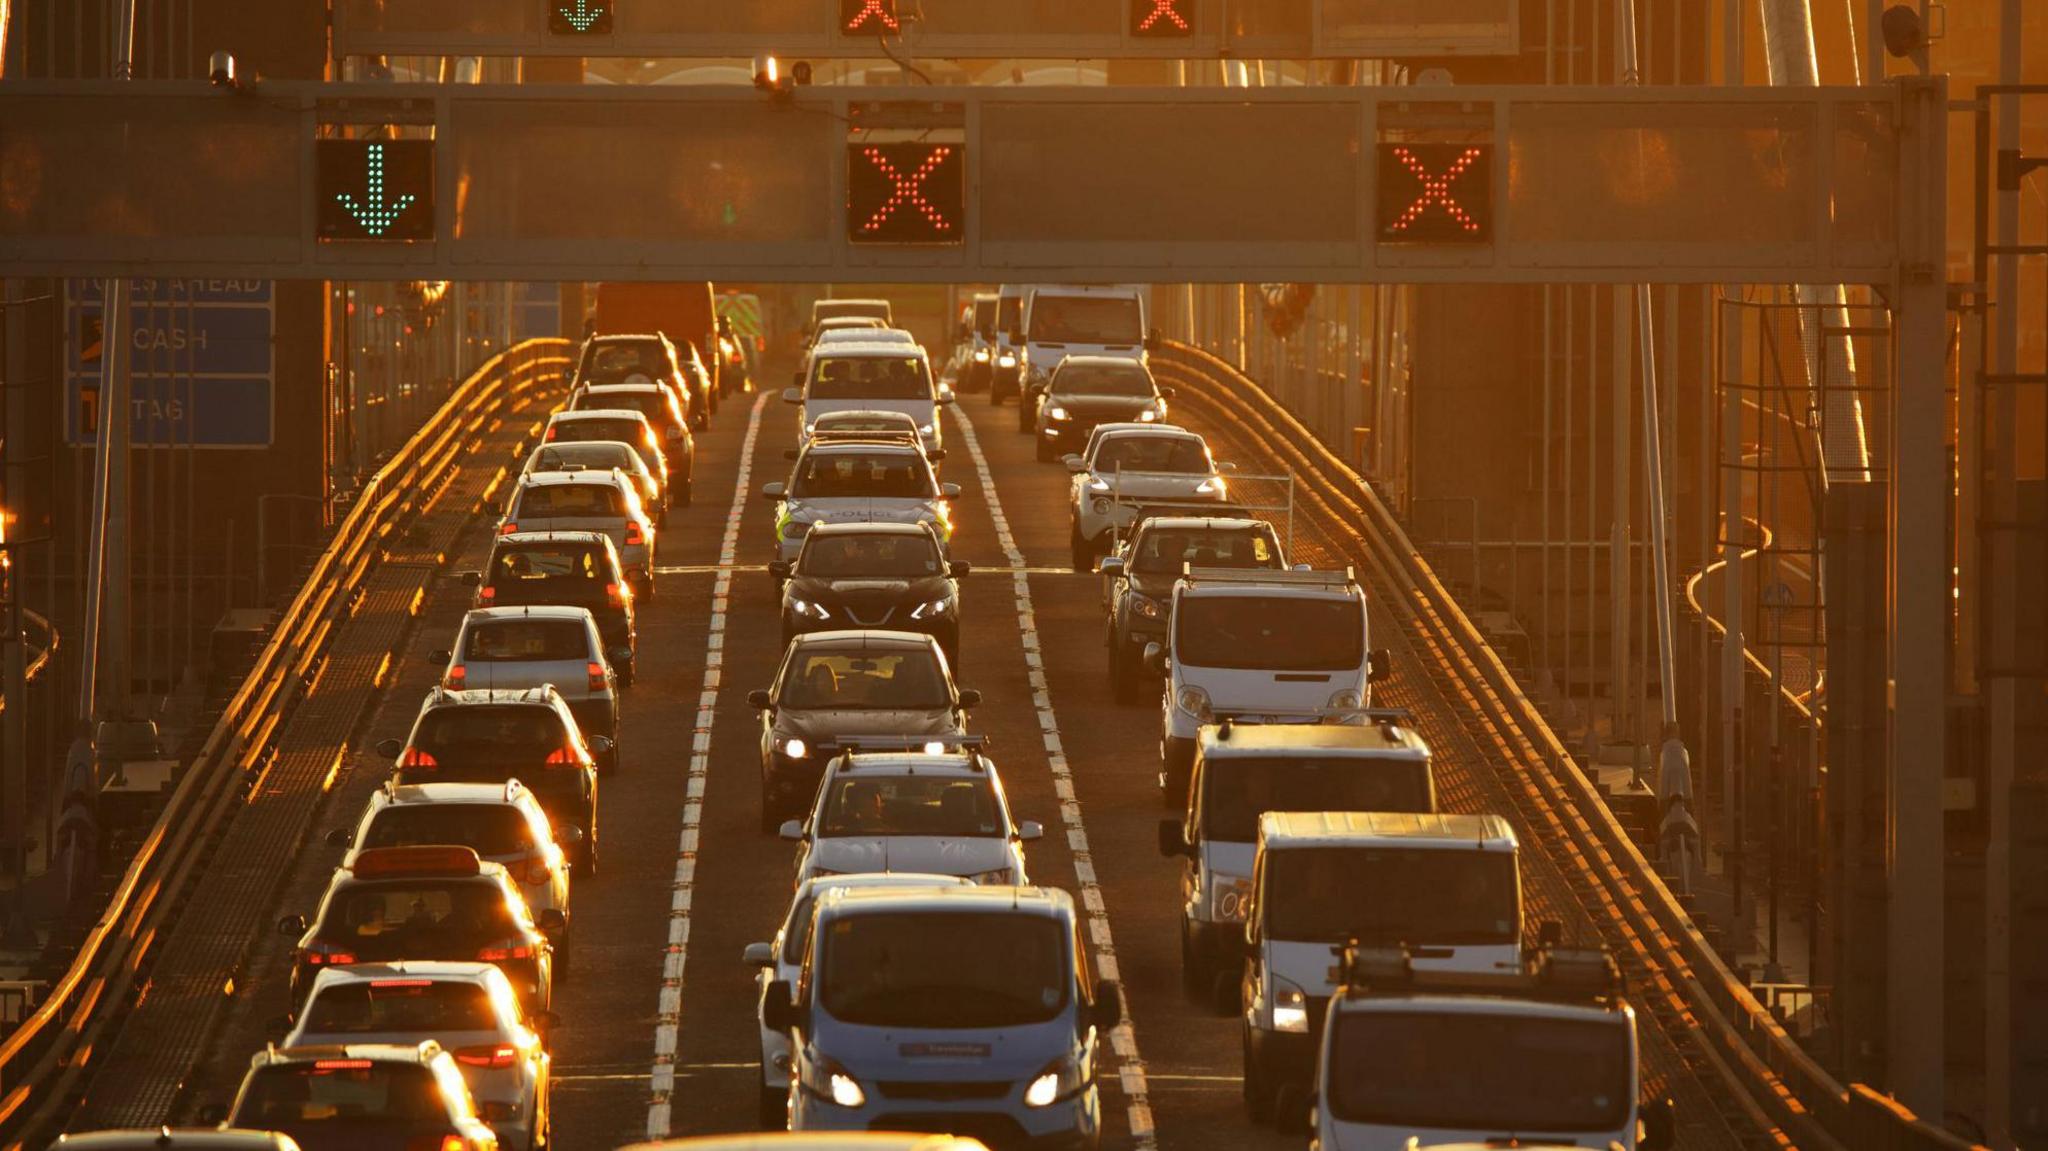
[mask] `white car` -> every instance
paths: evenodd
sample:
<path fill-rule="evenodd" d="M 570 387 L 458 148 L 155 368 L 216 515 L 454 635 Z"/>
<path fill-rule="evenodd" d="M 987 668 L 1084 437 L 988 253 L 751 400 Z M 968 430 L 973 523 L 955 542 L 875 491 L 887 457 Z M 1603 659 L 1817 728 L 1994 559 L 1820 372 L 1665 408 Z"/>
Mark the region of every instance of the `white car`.
<path fill-rule="evenodd" d="M 1098 557 L 1111 553 L 1114 534 L 1129 530 L 1146 510 L 1173 509 L 1197 515 L 1228 500 L 1229 485 L 1202 436 L 1177 426 L 1136 423 L 1101 424 L 1093 433 L 1083 454 L 1065 457 L 1071 475 L 1069 499 L 1071 560 L 1076 571 L 1093 571 Z"/>
<path fill-rule="evenodd" d="M 911 416 L 928 451 L 943 447 L 937 407 L 953 401 L 951 387 L 935 382 L 927 354 L 920 346 L 883 343 L 853 343 L 813 349 L 805 371 L 799 372 L 794 387 L 784 390 L 783 402 L 799 406 L 802 436 L 808 436 L 816 420 L 829 412 L 895 410 Z"/>
<path fill-rule="evenodd" d="M 867 873 L 816 878 L 798 885 L 789 909 L 772 941 L 747 945 L 743 961 L 756 972 L 757 998 L 757 1023 L 760 1045 L 759 1127 L 777 1131 L 787 1125 L 787 1097 L 791 1067 L 788 1033 L 766 1026 L 761 1009 L 768 987 L 779 980 L 793 986 L 798 980 L 810 926 L 811 913 L 818 896 L 828 890 L 883 887 L 924 888 L 949 885 L 972 886 L 971 881 L 961 877 L 914 873 Z"/>
<path fill-rule="evenodd" d="M 597 471 L 586 470 L 521 475 L 499 525 L 499 533 L 562 531 L 598 531 L 609 536 L 618 550 L 621 566 L 637 597 L 653 598 L 656 537 L 653 521 L 641 503 L 633 482 L 617 470 Z"/>
<path fill-rule="evenodd" d="M 1010 339 L 1019 349 L 1020 400 L 1017 431 L 1034 431 L 1039 400 L 1061 363 L 1070 356 L 1127 359 L 1146 366 L 1149 350 L 1157 339 L 1148 338 L 1146 325 L 1149 289 L 1132 286 L 1098 285 L 1041 285 L 1034 288 L 1023 303 L 1020 320 Z"/>
<path fill-rule="evenodd" d="M 643 506 L 654 510 L 657 527 L 665 523 L 668 507 L 662 474 L 649 469 L 637 451 L 625 441 L 599 441 L 543 443 L 531 452 L 520 474 L 540 474 L 573 470 L 592 470 L 617 469 L 631 478 L 639 491 Z"/>
<path fill-rule="evenodd" d="M 535 795 L 516 779 L 501 784 L 473 783 L 388 784 L 372 796 L 353 833 L 339 833 L 329 837 L 348 850 L 341 867 L 350 868 L 362 852 L 383 848 L 450 845 L 472 848 L 482 860 L 502 865 L 520 892 L 536 921 L 541 921 L 555 945 L 554 971 L 566 977 L 569 955 L 567 944 L 571 905 L 571 881 L 566 849 L 582 839 L 580 830 L 566 829 L 561 843 Z"/>
<path fill-rule="evenodd" d="M 647 469 L 662 478 L 664 494 L 670 507 L 687 506 L 691 501 L 690 477 L 672 474 L 668 469 L 661 436 L 645 414 L 630 409 L 558 410 L 551 415 L 543 433 L 543 441 L 548 444 L 605 441 L 625 442 L 633 447 Z"/>
<path fill-rule="evenodd" d="M 801 451 L 788 481 L 764 484 L 761 497 L 778 504 L 776 520 L 777 559 L 793 563 L 811 526 L 821 522 L 884 522 L 932 524 L 943 542 L 950 542 L 953 530 L 951 503 L 962 495 L 958 485 L 938 482 L 923 451 L 909 445 L 862 441 L 819 442 Z"/>
<path fill-rule="evenodd" d="M 888 741 L 906 750 L 843 753 L 826 772 L 807 821 L 788 820 L 780 827 L 782 837 L 800 844 L 795 871 L 798 884 L 815 877 L 872 872 L 910 871 L 958 876 L 987 884 L 1027 885 L 1023 843 L 1041 838 L 1044 830 L 1036 821 L 1013 822 L 996 766 L 981 753 L 978 736 L 921 744 L 916 737 Z"/>
<path fill-rule="evenodd" d="M 595 617 L 586 607 L 539 605 L 474 609 L 465 614 L 452 649 L 431 651 L 428 659 L 445 664 L 442 686 L 452 689 L 522 689 L 551 685 L 572 710 L 583 737 L 604 736 L 614 746 L 599 762 L 605 772 L 616 768 L 618 735 L 618 676 L 614 664 L 631 664 L 631 650 L 606 651 Z"/>
<path fill-rule="evenodd" d="M 399 961 L 328 968 L 319 973 L 296 1025 L 279 1045 L 284 1048 L 341 1047 L 363 1044 L 412 1045 L 431 1038 L 450 1053 L 476 1102 L 478 1117 L 496 1133 L 501 1148 L 535 1151 L 551 1145 L 551 1060 L 543 1039 L 553 1017 L 526 1018 L 510 982 L 495 965 L 479 962 Z"/>
<path fill-rule="evenodd" d="M 923 440 L 915 419 L 907 413 L 881 410 L 851 409 L 822 414 L 806 428 L 805 443 L 823 440 L 861 440 L 898 443 L 921 447 Z M 936 463 L 945 458 L 945 449 L 936 449 L 925 452 L 927 460 Z M 800 449 L 786 449 L 785 458 L 793 461 L 799 457 Z"/>

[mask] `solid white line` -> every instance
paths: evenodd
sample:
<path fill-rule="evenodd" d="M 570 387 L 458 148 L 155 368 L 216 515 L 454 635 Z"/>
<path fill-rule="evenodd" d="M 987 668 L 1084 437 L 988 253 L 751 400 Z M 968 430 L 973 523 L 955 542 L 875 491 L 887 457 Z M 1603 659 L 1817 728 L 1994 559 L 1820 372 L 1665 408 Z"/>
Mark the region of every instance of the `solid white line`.
<path fill-rule="evenodd" d="M 1045 674 L 1028 575 L 1045 569 L 1031 569 L 1016 542 L 999 499 L 993 476 L 965 408 L 955 405 L 953 411 L 978 476 L 999 544 L 1007 559 L 1012 577 L 1030 686 L 1073 857 L 1084 919 L 1095 950 L 1099 978 L 1120 980 L 1106 906 L 1094 867 L 1079 802 L 1074 798 L 1073 779 L 1063 748 Z M 1111 1032 L 1110 1041 L 1121 1063 L 1119 1081 L 1128 1100 L 1127 1118 L 1136 1146 L 1146 1151 L 1157 1148 L 1144 1063 L 1139 1054 L 1127 995 L 1120 1024 Z"/>
<path fill-rule="evenodd" d="M 699 700 L 684 791 L 683 828 L 679 838 L 668 933 L 658 1005 L 646 1130 L 649 1140 L 663 1139 L 670 1134 L 677 1064 L 676 1059 L 683 978 L 690 926 L 694 874 L 717 695 L 722 671 L 723 641 L 740 528 L 751 485 L 751 465 L 768 396 L 764 392 L 754 404 L 740 451 L 734 495 L 721 545 L 711 603 L 703 688 Z"/>

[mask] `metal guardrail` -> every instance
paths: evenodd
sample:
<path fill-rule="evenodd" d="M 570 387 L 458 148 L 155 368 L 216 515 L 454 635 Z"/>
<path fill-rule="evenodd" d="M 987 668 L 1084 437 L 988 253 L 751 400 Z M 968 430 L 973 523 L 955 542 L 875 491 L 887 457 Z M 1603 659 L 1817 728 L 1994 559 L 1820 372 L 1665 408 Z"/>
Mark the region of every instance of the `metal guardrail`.
<path fill-rule="evenodd" d="M 1322 482 L 1305 486 L 1310 499 L 1325 503 L 1356 535 L 1409 607 L 1430 623 L 1439 641 L 1436 648 L 1474 703 L 1503 734 L 1512 733 L 1527 749 L 1526 781 L 1552 817 L 1553 828 L 1597 883 L 1605 910 L 1617 919 L 1638 955 L 1661 968 L 1646 992 L 1675 997 L 1707 1060 L 1738 1097 L 1736 1102 L 1766 1128 L 1776 1128 L 1781 1142 L 1818 1151 L 1965 1151 L 1974 1145 L 1924 1121 L 1865 1085 L 1844 1086 L 1803 1050 L 1714 950 L 1540 714 L 1368 484 L 1270 396 L 1229 364 L 1197 348 L 1173 342 L 1153 360 L 1156 371 L 1240 421 L 1301 472 Z"/>
<path fill-rule="evenodd" d="M 433 499 L 456 462 L 508 404 L 568 368 L 568 343 L 562 340 L 531 340 L 507 350 L 479 367 L 366 484 L 273 630 L 271 636 L 152 827 L 69 967 L 20 1027 L 0 1041 L 0 1139 L 9 1151 L 41 1136 L 73 1105 L 84 1076 L 110 1039 L 210 840 L 223 827 L 296 703 L 310 691 L 336 626 L 356 611 L 365 574 L 391 549 L 399 534 Z"/>

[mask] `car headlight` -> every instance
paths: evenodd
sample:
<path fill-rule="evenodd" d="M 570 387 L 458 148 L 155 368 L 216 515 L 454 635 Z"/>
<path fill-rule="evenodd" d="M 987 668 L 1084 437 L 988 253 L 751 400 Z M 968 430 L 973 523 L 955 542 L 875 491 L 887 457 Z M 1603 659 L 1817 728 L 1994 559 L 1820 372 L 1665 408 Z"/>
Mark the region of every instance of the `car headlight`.
<path fill-rule="evenodd" d="M 1004 368 L 1012 368 L 1016 366 L 1017 362 L 1016 356 L 1012 353 L 1006 351 L 1001 354 L 997 361 L 998 366 Z"/>
<path fill-rule="evenodd" d="M 1276 982 L 1275 993 L 1273 997 L 1272 1016 L 1273 1029 L 1279 1032 L 1306 1033 L 1308 1029 L 1308 1004 L 1306 995 L 1297 987 Z"/>
<path fill-rule="evenodd" d="M 938 599 L 921 603 L 912 610 L 911 615 L 912 620 L 921 620 L 929 618 L 935 618 L 945 615 L 950 607 L 950 601 L 945 599 Z"/>
<path fill-rule="evenodd" d="M 1110 484 L 1105 480 L 1098 478 L 1091 478 L 1086 485 L 1089 492 L 1097 494 L 1107 494 L 1111 489 Z"/>
<path fill-rule="evenodd" d="M 1227 489 L 1227 485 L 1221 476 L 1207 478 L 1197 485 L 1194 490 L 1196 494 L 1205 495 L 1222 495 Z"/>
<path fill-rule="evenodd" d="M 1050 1065 L 1029 1083 L 1023 1096 L 1026 1106 L 1036 1108 L 1046 1107 L 1079 1091 L 1084 1084 L 1079 1062 L 1071 1058 L 1063 1058 Z"/>
<path fill-rule="evenodd" d="M 921 436 L 929 437 L 935 434 L 935 425 L 924 425 L 918 429 Z"/>
<path fill-rule="evenodd" d="M 791 609 L 793 613 L 800 617 L 825 621 L 831 618 L 829 611 L 821 604 L 806 600 L 793 598 L 791 602 Z"/>
<path fill-rule="evenodd" d="M 1253 893 L 1252 883 L 1249 878 L 1238 876 L 1211 876 L 1211 914 L 1214 921 L 1224 923 L 1242 923 L 1247 919 Z"/>
<path fill-rule="evenodd" d="M 1092 502 L 1092 510 L 1099 515 L 1108 515 L 1112 509 L 1112 502 L 1109 498 L 1102 496 L 1096 496 Z"/>
<path fill-rule="evenodd" d="M 1157 620 L 1164 618 L 1165 610 L 1158 600 L 1141 594 L 1133 593 L 1130 598 L 1131 609 L 1134 614 L 1147 619 Z"/>
<path fill-rule="evenodd" d="M 846 1108 L 860 1108 L 866 1104 L 865 1093 L 856 1079 L 837 1060 L 823 1059 L 805 1064 L 804 1087 L 813 1093 L 828 1099 L 836 1105 Z"/>
<path fill-rule="evenodd" d="M 974 350 L 973 357 L 976 363 L 988 363 L 990 358 L 989 352 L 986 348 L 983 348 Z"/>
<path fill-rule="evenodd" d="M 1327 707 L 1333 709 L 1345 709 L 1356 708 L 1360 706 L 1360 697 L 1358 692 L 1347 689 L 1332 694 L 1327 702 Z"/>
<path fill-rule="evenodd" d="M 1067 421 L 1072 418 L 1070 414 L 1063 406 L 1053 405 L 1047 407 L 1046 412 L 1048 419 L 1056 421 Z"/>
<path fill-rule="evenodd" d="M 948 745 L 943 741 L 928 741 L 922 745 L 922 750 L 925 754 L 934 755 L 944 754 L 948 749 Z"/>
<path fill-rule="evenodd" d="M 1141 422 L 1157 422 L 1160 418 L 1160 413 L 1155 409 L 1146 409 L 1138 413 L 1137 420 Z"/>
<path fill-rule="evenodd" d="M 806 758 L 809 749 L 806 742 L 802 738 L 792 737 L 784 740 L 781 745 L 781 749 L 784 755 L 790 758 L 797 759 Z"/>
<path fill-rule="evenodd" d="M 1177 706 L 1183 711 L 1205 722 L 1211 717 L 1211 701 L 1206 691 L 1200 687 L 1188 686 L 1182 688 L 1176 698 Z"/>

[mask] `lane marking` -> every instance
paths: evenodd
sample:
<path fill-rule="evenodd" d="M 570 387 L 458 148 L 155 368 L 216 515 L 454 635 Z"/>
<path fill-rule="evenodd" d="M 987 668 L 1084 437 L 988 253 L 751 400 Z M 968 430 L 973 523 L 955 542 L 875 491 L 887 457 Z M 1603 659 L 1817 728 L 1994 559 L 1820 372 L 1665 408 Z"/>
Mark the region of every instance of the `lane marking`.
<path fill-rule="evenodd" d="M 649 1078 L 650 1093 L 646 1129 L 648 1140 L 666 1139 L 671 1130 L 682 986 L 690 927 L 694 877 L 715 710 L 722 673 L 724 637 L 741 522 L 750 491 L 752 462 L 768 396 L 764 392 L 753 406 L 741 448 L 733 498 L 720 550 L 711 600 L 703 686 L 694 723 L 672 897 L 654 1037 L 654 1058 Z"/>
<path fill-rule="evenodd" d="M 1006 556 L 1014 588 L 1018 619 L 1033 701 L 1073 857 L 1083 917 L 1095 952 L 1099 978 L 1121 981 L 1105 902 L 1092 860 L 1080 805 L 1074 794 L 1074 781 L 1062 744 L 1046 678 L 1028 576 L 1049 570 L 1072 576 L 1071 570 L 1030 568 L 1010 529 L 992 474 L 967 411 L 956 404 L 953 411 L 985 495 L 985 504 L 994 526 L 997 542 Z M 1120 1064 L 1119 1081 L 1128 1101 L 1127 1120 L 1136 1145 L 1142 1151 L 1156 1151 L 1157 1138 L 1150 1106 L 1148 1085 L 1126 994 L 1121 1022 L 1109 1035 Z"/>

